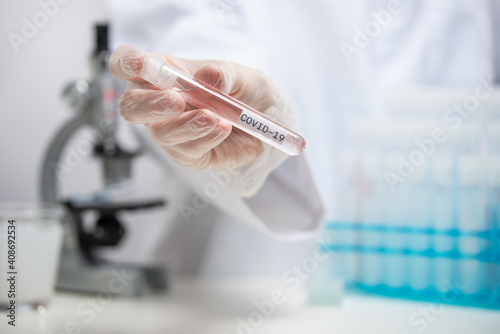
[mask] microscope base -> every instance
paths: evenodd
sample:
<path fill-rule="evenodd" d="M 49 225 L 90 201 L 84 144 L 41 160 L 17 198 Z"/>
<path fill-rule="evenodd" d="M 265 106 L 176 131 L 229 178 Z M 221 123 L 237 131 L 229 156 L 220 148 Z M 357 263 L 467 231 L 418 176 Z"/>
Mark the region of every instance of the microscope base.
<path fill-rule="evenodd" d="M 56 289 L 77 292 L 102 294 L 104 298 L 109 298 L 109 295 L 118 296 L 140 296 L 144 295 L 150 291 L 165 291 L 167 288 L 168 279 L 166 268 L 158 267 L 142 267 L 135 265 L 126 264 L 104 263 L 93 265 L 86 263 L 80 254 L 73 253 L 62 256 Z"/>

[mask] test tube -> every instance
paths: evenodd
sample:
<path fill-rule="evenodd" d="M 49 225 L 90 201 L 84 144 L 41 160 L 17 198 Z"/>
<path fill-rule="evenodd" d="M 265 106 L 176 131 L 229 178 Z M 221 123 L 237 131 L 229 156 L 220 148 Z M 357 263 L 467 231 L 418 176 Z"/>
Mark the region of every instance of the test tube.
<path fill-rule="evenodd" d="M 233 126 L 270 145 L 292 156 L 302 153 L 306 145 L 305 139 L 298 133 L 278 123 L 262 113 L 200 80 L 184 72 L 155 56 L 150 55 L 144 64 L 139 76 L 146 81 L 161 89 L 175 89 L 182 94 L 186 102 L 196 107 L 210 110 Z"/>

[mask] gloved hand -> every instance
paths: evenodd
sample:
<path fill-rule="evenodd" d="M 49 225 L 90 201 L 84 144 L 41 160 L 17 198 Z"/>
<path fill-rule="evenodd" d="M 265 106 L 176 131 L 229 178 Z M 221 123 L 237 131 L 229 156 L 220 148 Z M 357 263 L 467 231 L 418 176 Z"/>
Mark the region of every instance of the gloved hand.
<path fill-rule="evenodd" d="M 180 93 L 173 90 L 160 90 L 138 77 L 148 53 L 129 46 L 119 46 L 110 57 L 110 69 L 115 78 L 129 80 L 127 91 L 121 99 L 119 108 L 122 116 L 126 121 L 137 124 L 145 124 L 154 139 L 168 154 L 172 160 L 185 167 L 200 170 L 227 170 L 232 177 L 227 187 L 237 194 L 246 197 L 255 194 L 265 181 L 266 177 L 286 159 L 286 154 L 232 126 L 209 110 L 195 108 L 187 104 Z M 188 60 L 165 55 L 155 54 L 172 65 L 184 71 L 262 112 L 288 127 L 293 128 L 293 113 L 288 95 L 261 72 L 232 62 L 220 61 Z"/>

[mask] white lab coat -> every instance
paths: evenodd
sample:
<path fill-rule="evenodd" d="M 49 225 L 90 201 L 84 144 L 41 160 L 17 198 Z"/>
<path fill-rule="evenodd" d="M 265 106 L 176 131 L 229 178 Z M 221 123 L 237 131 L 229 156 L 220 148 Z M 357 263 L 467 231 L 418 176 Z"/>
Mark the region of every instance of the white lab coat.
<path fill-rule="evenodd" d="M 293 264 L 311 253 L 315 241 L 288 244 L 272 238 L 268 234 L 294 236 L 306 235 L 319 229 L 323 220 L 323 201 L 326 208 L 326 220 L 336 219 L 338 198 L 343 189 L 338 189 L 336 155 L 349 138 L 345 125 L 351 114 L 376 114 L 381 111 L 379 94 L 396 86 L 433 84 L 473 86 L 479 76 L 492 77 L 495 71 L 493 26 L 498 7 L 493 6 L 494 0 L 400 0 L 398 14 L 391 14 L 390 22 L 347 58 L 341 47 L 347 43 L 353 45 L 357 29 L 362 29 L 375 18 L 374 14 L 389 8 L 391 1 L 382 0 L 326 1 L 297 1 L 169 0 L 141 1 L 137 0 L 108 0 L 111 11 L 114 44 L 128 44 L 151 51 L 198 59 L 226 59 L 261 69 L 289 91 L 296 105 L 300 130 L 306 137 L 308 144 L 305 155 L 289 159 L 271 175 L 262 190 L 252 199 L 239 199 L 224 190 L 212 200 L 216 208 L 226 215 L 217 214 L 206 208 L 194 218 L 204 220 L 204 224 L 195 223 L 166 228 L 158 227 L 135 237 L 136 243 L 141 238 L 153 238 L 149 253 L 161 257 L 163 253 L 173 255 L 170 260 L 176 262 L 180 271 L 213 274 L 250 274 L 281 273 Z M 211 179 L 205 174 L 174 168 L 173 175 L 184 175 L 194 189 L 202 189 Z M 248 223 L 238 225 L 234 220 Z M 180 263 L 190 263 L 187 268 Z"/>

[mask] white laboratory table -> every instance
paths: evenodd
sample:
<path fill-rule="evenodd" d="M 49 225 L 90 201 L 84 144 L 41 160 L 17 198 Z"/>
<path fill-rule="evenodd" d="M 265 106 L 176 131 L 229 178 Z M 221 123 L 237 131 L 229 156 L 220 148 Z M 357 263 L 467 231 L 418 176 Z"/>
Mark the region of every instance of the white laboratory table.
<path fill-rule="evenodd" d="M 500 312 L 489 310 L 433 304 L 426 302 L 416 302 L 357 295 L 345 295 L 340 305 L 315 306 L 304 303 L 301 292 L 286 293 L 284 303 L 275 306 L 271 315 L 262 319 L 255 315 L 253 326 L 240 324 L 238 318 L 247 319 L 257 309 L 253 302 L 270 298 L 271 291 L 280 286 L 276 282 L 264 281 L 212 281 L 196 279 L 178 279 L 173 281 L 169 293 L 152 295 L 139 299 L 127 297 L 114 297 L 110 300 L 101 299 L 96 295 L 87 295 L 57 292 L 47 306 L 45 314 L 32 311 L 19 311 L 16 328 L 7 325 L 6 313 L 0 312 L 0 333 L 53 334 L 87 333 L 92 334 L 110 333 L 129 334 L 135 333 L 154 334 L 165 333 L 184 334 L 201 333 L 234 334 L 239 333 L 250 334 L 290 334 L 294 333 L 331 334 L 411 334 L 417 333 L 436 334 L 500 334 Z M 97 299 L 97 304 L 89 307 Z"/>

